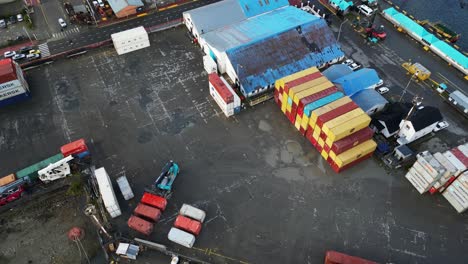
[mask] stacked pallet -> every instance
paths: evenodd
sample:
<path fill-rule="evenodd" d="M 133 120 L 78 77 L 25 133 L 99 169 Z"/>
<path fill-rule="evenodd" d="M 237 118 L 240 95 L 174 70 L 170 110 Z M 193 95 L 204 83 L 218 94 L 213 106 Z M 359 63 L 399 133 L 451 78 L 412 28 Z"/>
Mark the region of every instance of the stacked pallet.
<path fill-rule="evenodd" d="M 350 99 L 342 93 L 324 76 L 320 73 L 316 67 L 313 67 L 275 81 L 274 99 L 288 119 L 302 135 L 306 137 L 330 165 L 335 172 L 340 172 L 372 156 L 377 144 L 372 140 L 373 132 L 368 126 L 371 120 L 369 116 Z"/>

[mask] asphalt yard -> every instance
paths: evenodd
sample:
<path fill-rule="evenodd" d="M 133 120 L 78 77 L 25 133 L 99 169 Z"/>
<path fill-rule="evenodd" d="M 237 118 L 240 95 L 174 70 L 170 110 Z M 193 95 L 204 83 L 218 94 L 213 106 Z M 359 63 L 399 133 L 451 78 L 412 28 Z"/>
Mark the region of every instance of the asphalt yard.
<path fill-rule="evenodd" d="M 384 263 L 458 263 L 468 248 L 468 224 L 466 215 L 458 215 L 442 196 L 420 196 L 403 176 L 403 172 L 386 173 L 377 160 L 371 159 L 341 174 L 334 174 L 308 141 L 299 135 L 272 100 L 229 119 L 225 118 L 208 94 L 207 76 L 203 69 L 201 51 L 186 39 L 184 27 L 150 35 L 151 47 L 119 57 L 112 48 L 101 49 L 73 59 L 59 61 L 27 72 L 33 96 L 32 100 L 0 110 L 0 174 L 4 175 L 58 152 L 61 144 L 83 137 L 88 141 L 97 167 L 104 166 L 114 180 L 121 172 L 127 175 L 137 198 L 125 202 L 115 186 L 123 213 L 114 223 L 128 237 L 144 237 L 129 231 L 125 224 L 147 185 L 152 184 L 166 160 L 172 159 L 180 164 L 181 173 L 175 182 L 175 189 L 167 208 L 149 239 L 213 263 L 322 263 L 326 250 L 333 249 Z M 207 211 L 207 218 L 193 250 L 182 249 L 167 240 L 167 234 L 174 221 L 178 210 L 183 203 L 190 203 Z M 159 253 L 144 253 L 139 262 L 144 263 Z"/>

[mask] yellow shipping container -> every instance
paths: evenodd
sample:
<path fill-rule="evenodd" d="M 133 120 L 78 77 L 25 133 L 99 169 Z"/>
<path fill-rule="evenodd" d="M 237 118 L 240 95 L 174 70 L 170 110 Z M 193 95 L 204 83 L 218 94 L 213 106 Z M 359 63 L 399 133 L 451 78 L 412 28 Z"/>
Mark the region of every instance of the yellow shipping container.
<path fill-rule="evenodd" d="M 317 126 L 314 128 L 313 137 L 315 140 L 318 140 L 321 132 L 321 129 Z"/>
<path fill-rule="evenodd" d="M 286 110 L 287 108 L 287 112 L 291 112 L 292 108 L 292 105 L 289 105 L 287 102 Z"/>
<path fill-rule="evenodd" d="M 312 67 L 307 69 L 287 76 L 275 81 L 275 89 L 280 89 L 278 88 L 282 87 L 284 88 L 285 83 L 289 82 L 294 80 L 314 73 L 318 71 L 319 70 L 315 67 Z"/>
<path fill-rule="evenodd" d="M 327 160 L 329 155 L 325 150 L 322 150 L 321 155 L 325 160 Z"/>
<path fill-rule="evenodd" d="M 308 96 L 334 86 L 332 83 L 327 80 L 327 81 L 314 86 L 310 88 L 295 94 L 293 98 L 293 102 L 297 105 L 301 99 L 302 99 Z"/>
<path fill-rule="evenodd" d="M 299 130 L 301 121 L 301 117 L 298 115 L 296 115 L 295 123 L 295 127 Z"/>
<path fill-rule="evenodd" d="M 282 104 L 281 109 L 283 113 L 286 113 L 286 108 L 288 104 L 287 101 L 288 101 L 288 97 L 286 93 L 283 92 L 282 100 Z"/>
<path fill-rule="evenodd" d="M 314 127 L 318 117 L 319 116 L 328 112 L 332 111 L 332 110 L 337 108 L 352 101 L 349 97 L 345 96 L 331 103 L 319 108 L 312 111 L 310 120 L 309 122 L 310 126 Z"/>
<path fill-rule="evenodd" d="M 303 116 L 301 124 L 301 127 L 305 130 L 306 130 L 308 125 L 309 121 L 310 118 L 308 116 L 304 115 Z"/>
<path fill-rule="evenodd" d="M 322 138 L 319 138 L 317 141 L 318 145 L 320 145 L 322 148 L 324 146 L 325 142 Z"/>
<path fill-rule="evenodd" d="M 348 122 L 352 119 L 365 113 L 364 112 L 361 108 L 357 108 L 355 109 L 350 111 L 327 122 L 323 124 L 322 129 L 323 132 L 328 136 L 330 129 L 331 129 L 338 126 L 343 123 Z"/>
<path fill-rule="evenodd" d="M 366 155 L 373 152 L 376 148 L 377 144 L 371 139 L 360 144 L 355 147 L 344 152 L 335 157 L 334 161 L 340 168 Z"/>
<path fill-rule="evenodd" d="M 340 125 L 331 129 L 327 135 L 327 140 L 326 142 L 328 146 L 331 146 L 334 142 L 344 138 L 357 131 L 369 126 L 371 119 L 367 114 L 363 114 L 350 120 L 347 122 L 343 123 Z"/>
<path fill-rule="evenodd" d="M 291 88 L 289 91 L 288 96 L 292 98 L 294 98 L 296 94 L 303 91 L 318 85 L 322 83 L 327 82 L 328 80 L 326 77 L 322 76 L 322 77 L 309 81 Z"/>

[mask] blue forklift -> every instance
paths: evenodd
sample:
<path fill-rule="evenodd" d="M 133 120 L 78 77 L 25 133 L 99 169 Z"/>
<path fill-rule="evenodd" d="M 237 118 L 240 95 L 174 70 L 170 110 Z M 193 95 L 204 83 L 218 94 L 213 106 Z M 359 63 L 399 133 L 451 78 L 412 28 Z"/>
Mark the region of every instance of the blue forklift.
<path fill-rule="evenodd" d="M 167 198 L 169 198 L 172 192 L 172 190 L 173 184 L 180 171 L 178 164 L 176 163 L 172 160 L 170 160 L 170 161 L 166 163 L 162 170 L 160 174 L 151 187 L 151 190 L 146 190 L 157 195 Z"/>

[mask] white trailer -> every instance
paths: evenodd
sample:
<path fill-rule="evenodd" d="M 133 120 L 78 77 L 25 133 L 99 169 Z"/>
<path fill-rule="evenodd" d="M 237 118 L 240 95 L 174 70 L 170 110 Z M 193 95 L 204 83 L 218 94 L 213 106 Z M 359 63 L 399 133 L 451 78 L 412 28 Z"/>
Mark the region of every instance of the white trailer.
<path fill-rule="evenodd" d="M 203 223 L 204 220 L 206 216 L 206 213 L 202 210 L 187 204 L 183 204 L 179 212 L 179 214 L 193 219 Z"/>
<path fill-rule="evenodd" d="M 111 180 L 104 167 L 102 167 L 95 170 L 95 175 L 99 188 L 100 194 L 106 209 L 110 216 L 113 218 L 117 217 L 121 215 L 121 210 L 114 191 Z"/>
<path fill-rule="evenodd" d="M 140 27 L 135 28 L 116 33 L 112 34 L 111 37 L 115 48 L 118 54 L 120 55 L 144 48 L 151 46 L 150 45 L 148 34 L 144 27 L 140 25 Z"/>
<path fill-rule="evenodd" d="M 173 227 L 174 228 L 171 228 L 169 233 L 168 235 L 168 239 L 173 242 L 186 247 L 188 248 L 192 248 L 194 243 L 195 243 L 195 236 L 189 233 Z"/>
<path fill-rule="evenodd" d="M 134 198 L 134 194 L 126 177 L 127 176 L 122 176 L 118 178 L 116 180 L 120 190 L 125 200 L 129 200 L 133 198 Z"/>

